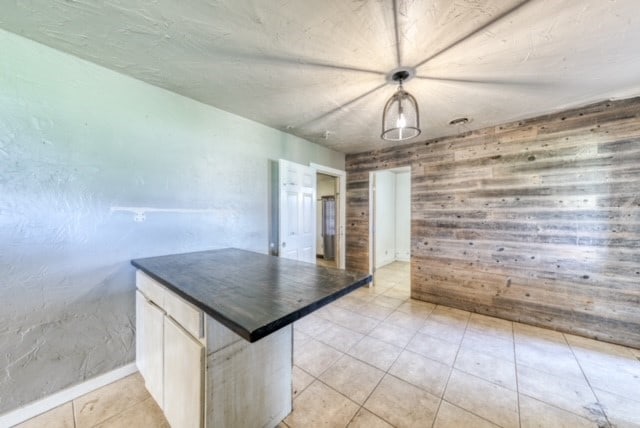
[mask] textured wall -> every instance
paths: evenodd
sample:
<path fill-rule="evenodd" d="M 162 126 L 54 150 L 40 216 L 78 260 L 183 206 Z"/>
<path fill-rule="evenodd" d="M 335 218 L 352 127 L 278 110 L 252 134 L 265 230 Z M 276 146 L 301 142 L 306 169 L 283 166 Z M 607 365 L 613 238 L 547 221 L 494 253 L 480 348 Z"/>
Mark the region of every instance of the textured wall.
<path fill-rule="evenodd" d="M 396 224 L 395 195 L 395 173 L 387 171 L 380 171 L 376 173 L 375 180 L 376 193 L 375 204 L 376 217 L 375 228 L 375 262 L 376 268 L 389 264 L 395 260 L 395 228 Z"/>
<path fill-rule="evenodd" d="M 606 102 L 566 112 L 484 129 L 463 135 L 400 146 L 396 148 L 347 156 L 348 191 L 347 268 L 368 269 L 368 197 L 369 171 L 410 165 L 412 173 L 412 297 L 433 302 L 561 330 L 640 348 L 640 147 L 640 98 Z"/>
<path fill-rule="evenodd" d="M 400 172 L 396 174 L 395 199 L 396 214 L 395 237 L 395 248 L 396 254 L 394 259 L 407 262 L 410 261 L 411 227 L 411 200 L 410 177 L 410 172 Z"/>
<path fill-rule="evenodd" d="M 134 269 L 128 264 L 131 258 L 230 246 L 268 252 L 270 159 L 284 158 L 301 163 L 313 162 L 344 169 L 344 155 L 79 60 L 0 30 L 0 266 L 0 414 L 134 360 Z M 144 222 L 134 222 L 134 212 L 111 210 L 118 207 L 153 207 L 170 211 L 148 211 Z"/>

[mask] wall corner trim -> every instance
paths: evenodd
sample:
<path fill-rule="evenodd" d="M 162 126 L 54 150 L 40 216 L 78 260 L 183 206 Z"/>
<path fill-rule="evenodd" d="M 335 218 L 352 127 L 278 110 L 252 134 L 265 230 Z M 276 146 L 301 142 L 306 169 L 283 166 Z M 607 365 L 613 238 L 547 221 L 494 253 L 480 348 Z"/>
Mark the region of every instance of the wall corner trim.
<path fill-rule="evenodd" d="M 137 368 L 135 362 L 131 363 L 68 388 L 4 414 L 0 416 L 0 427 L 11 427 L 55 408 L 65 403 L 125 377 L 136 372 Z"/>

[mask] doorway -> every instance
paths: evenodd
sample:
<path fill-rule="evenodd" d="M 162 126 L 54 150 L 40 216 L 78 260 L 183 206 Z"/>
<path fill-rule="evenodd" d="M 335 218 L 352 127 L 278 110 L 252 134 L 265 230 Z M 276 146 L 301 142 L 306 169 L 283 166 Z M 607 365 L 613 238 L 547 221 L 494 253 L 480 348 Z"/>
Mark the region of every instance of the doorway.
<path fill-rule="evenodd" d="M 337 183 L 337 178 L 323 173 L 316 173 L 317 184 L 316 227 L 316 256 L 318 265 L 337 268 L 337 215 L 337 198 L 338 194 Z"/>
<path fill-rule="evenodd" d="M 370 268 L 373 275 L 378 268 L 395 263 L 401 264 L 410 262 L 410 252 L 411 234 L 410 230 L 411 218 L 411 188 L 410 167 L 401 167 L 381 171 L 371 172 L 370 177 L 370 240 Z"/>
<path fill-rule="evenodd" d="M 317 189 L 316 226 L 317 235 L 316 240 L 317 264 L 340 269 L 345 269 L 345 233 L 346 211 L 346 172 L 314 163 L 309 165 L 316 170 Z"/>

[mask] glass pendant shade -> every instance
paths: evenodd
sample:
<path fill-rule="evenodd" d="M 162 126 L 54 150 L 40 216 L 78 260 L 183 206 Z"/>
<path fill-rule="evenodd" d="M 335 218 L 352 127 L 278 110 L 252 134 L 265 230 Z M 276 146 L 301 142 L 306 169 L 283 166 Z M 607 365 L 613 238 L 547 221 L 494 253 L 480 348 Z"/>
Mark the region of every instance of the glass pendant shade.
<path fill-rule="evenodd" d="M 402 84 L 400 84 L 397 91 L 387 102 L 384 108 L 382 122 L 382 131 L 381 138 L 386 140 L 395 141 L 400 141 L 410 139 L 418 136 L 421 132 L 419 124 L 419 112 L 417 103 L 414 97 L 403 89 Z"/>

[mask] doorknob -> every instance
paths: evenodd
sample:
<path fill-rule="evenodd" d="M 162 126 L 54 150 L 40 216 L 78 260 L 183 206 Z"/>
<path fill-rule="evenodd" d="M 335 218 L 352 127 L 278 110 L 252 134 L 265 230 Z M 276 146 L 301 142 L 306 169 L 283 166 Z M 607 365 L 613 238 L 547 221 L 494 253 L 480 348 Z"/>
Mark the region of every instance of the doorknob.
<path fill-rule="evenodd" d="M 283 248 L 286 247 L 286 242 L 283 242 L 282 245 Z"/>

